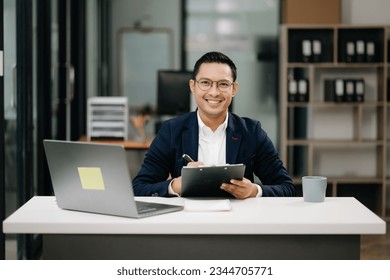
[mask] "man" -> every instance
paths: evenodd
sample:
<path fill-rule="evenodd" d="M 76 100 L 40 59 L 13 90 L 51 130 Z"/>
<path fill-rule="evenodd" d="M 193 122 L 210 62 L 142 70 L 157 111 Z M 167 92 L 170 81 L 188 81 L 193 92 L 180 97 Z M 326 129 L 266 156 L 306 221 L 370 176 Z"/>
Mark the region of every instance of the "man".
<path fill-rule="evenodd" d="M 210 52 L 202 56 L 194 65 L 193 78 L 189 82 L 190 89 L 195 98 L 198 108 L 195 112 L 191 112 L 167 121 L 161 127 L 145 157 L 144 162 L 138 174 L 133 181 L 134 194 L 140 196 L 162 196 L 181 195 L 181 168 L 188 163 L 181 155 L 188 154 L 194 161 L 188 165 L 228 164 L 244 163 L 246 167 L 243 180 L 233 180 L 229 183 L 222 184 L 220 188 L 240 199 L 251 197 L 272 196 L 295 196 L 296 192 L 292 181 L 282 163 L 274 146 L 261 126 L 260 122 L 247 118 L 243 118 L 228 112 L 228 108 L 236 94 L 238 89 L 236 65 L 225 55 L 218 52 Z M 260 186 L 254 183 L 254 174 L 261 180 Z"/>

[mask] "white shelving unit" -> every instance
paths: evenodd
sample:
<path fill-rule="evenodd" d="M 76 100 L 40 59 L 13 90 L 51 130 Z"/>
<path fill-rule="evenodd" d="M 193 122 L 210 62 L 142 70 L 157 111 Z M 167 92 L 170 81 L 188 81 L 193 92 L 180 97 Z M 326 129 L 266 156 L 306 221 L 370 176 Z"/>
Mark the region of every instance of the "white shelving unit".
<path fill-rule="evenodd" d="M 113 97 L 91 97 L 88 99 L 87 122 L 87 136 L 88 140 L 96 138 L 114 138 L 128 140 L 129 113 L 128 112 L 128 97 Z"/>

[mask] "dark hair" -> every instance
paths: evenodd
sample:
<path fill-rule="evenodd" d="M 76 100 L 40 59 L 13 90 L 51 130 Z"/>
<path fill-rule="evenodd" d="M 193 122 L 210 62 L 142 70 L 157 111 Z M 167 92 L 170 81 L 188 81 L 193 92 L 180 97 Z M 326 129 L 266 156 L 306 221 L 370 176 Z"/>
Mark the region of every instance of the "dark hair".
<path fill-rule="evenodd" d="M 237 76 L 237 70 L 235 65 L 231 59 L 227 56 L 222 53 L 218 52 L 209 52 L 205 54 L 195 63 L 195 64 L 193 72 L 193 78 L 195 81 L 197 75 L 199 71 L 200 66 L 204 63 L 213 63 L 228 64 L 231 69 L 233 78 L 233 82 L 236 80 Z"/>

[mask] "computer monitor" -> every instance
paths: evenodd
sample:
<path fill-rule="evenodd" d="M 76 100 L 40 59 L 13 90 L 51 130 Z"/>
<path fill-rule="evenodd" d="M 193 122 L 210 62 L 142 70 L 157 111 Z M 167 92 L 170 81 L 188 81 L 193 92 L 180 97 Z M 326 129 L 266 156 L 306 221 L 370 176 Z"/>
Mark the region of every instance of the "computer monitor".
<path fill-rule="evenodd" d="M 192 79 L 192 72 L 188 71 L 166 70 L 158 70 L 158 82 L 157 105 L 157 114 L 161 116 L 164 115 L 177 115 L 191 111 L 190 110 L 190 99 L 191 95 L 189 85 L 189 80 Z"/>

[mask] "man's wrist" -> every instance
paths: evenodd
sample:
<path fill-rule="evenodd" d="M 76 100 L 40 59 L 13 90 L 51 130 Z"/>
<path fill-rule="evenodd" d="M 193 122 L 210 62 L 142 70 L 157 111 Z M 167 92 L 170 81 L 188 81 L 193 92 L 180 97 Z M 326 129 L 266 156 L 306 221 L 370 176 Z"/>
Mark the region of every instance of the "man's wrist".
<path fill-rule="evenodd" d="M 179 194 L 174 191 L 172 186 L 175 179 L 173 179 L 168 186 L 168 194 L 172 196 L 180 196 Z"/>
<path fill-rule="evenodd" d="M 255 197 L 262 197 L 263 191 L 260 185 L 256 184 L 253 184 L 256 186 L 257 190 L 257 195 L 256 193 Z"/>

